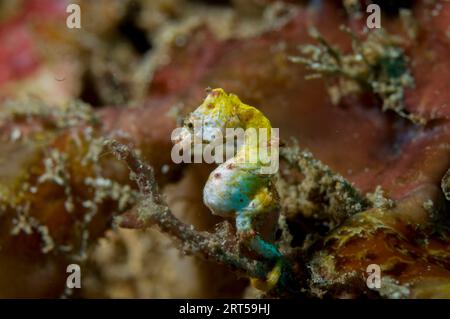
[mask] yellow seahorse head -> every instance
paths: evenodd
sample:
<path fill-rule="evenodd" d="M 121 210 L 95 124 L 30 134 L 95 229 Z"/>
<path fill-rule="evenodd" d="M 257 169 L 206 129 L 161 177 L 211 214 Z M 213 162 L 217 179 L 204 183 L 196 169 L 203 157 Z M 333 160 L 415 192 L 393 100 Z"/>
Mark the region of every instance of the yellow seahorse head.
<path fill-rule="evenodd" d="M 213 141 L 216 137 L 219 131 L 224 137 L 226 128 L 266 128 L 270 130 L 271 126 L 269 120 L 259 111 L 255 108 L 244 104 L 236 95 L 226 93 L 222 88 L 217 88 L 209 91 L 208 95 L 200 106 L 196 110 L 192 112 L 184 122 L 183 129 L 180 138 L 190 135 L 198 134 L 202 141 L 207 143 Z M 202 129 L 196 130 L 197 126 Z"/>

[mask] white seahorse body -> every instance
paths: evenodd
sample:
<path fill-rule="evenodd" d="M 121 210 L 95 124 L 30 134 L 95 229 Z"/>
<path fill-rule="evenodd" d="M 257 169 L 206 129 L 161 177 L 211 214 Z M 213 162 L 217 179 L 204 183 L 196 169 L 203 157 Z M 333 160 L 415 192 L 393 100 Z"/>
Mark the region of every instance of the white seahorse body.
<path fill-rule="evenodd" d="M 204 189 L 204 202 L 211 210 L 214 214 L 226 217 L 235 217 L 236 213 L 251 212 L 263 213 L 263 210 L 273 209 L 274 205 L 267 205 L 262 208 L 263 204 L 257 195 L 269 185 L 272 176 L 268 175 L 259 174 L 257 165 L 249 165 L 237 162 L 236 158 L 232 158 L 216 168 L 210 175 Z"/>

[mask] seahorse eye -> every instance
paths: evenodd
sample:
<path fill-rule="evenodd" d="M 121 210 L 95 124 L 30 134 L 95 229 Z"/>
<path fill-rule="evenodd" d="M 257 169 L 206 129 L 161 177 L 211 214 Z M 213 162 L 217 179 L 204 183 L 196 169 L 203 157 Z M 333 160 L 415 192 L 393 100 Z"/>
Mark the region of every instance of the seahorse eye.
<path fill-rule="evenodd" d="M 185 124 L 189 129 L 193 129 L 193 123 L 189 121 L 186 121 Z"/>

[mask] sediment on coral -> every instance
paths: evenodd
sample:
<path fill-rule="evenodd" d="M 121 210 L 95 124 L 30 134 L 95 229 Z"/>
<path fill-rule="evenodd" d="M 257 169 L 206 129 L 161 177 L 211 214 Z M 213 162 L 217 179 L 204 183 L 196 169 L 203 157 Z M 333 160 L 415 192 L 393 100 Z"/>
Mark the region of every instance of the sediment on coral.
<path fill-rule="evenodd" d="M 289 182 L 285 193 L 284 204 L 287 208 L 287 213 L 300 213 L 306 217 L 317 219 L 329 223 L 330 230 L 352 215 L 370 207 L 370 202 L 348 181 L 338 174 L 334 173 L 325 165 L 313 157 L 311 153 L 305 150 L 301 151 L 297 145 L 293 147 L 282 147 L 280 151 L 281 158 L 285 160 L 303 176 L 300 183 L 289 186 Z"/>

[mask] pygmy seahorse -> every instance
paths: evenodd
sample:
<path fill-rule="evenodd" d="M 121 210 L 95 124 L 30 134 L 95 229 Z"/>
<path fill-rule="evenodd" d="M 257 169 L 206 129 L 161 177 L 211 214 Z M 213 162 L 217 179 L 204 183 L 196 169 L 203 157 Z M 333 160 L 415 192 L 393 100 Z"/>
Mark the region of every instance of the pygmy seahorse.
<path fill-rule="evenodd" d="M 177 143 L 186 142 L 191 143 L 194 137 L 203 145 L 214 143 L 218 136 L 227 138 L 227 129 L 243 129 L 244 135 L 244 141 L 237 149 L 235 155 L 217 167 L 210 175 L 204 188 L 203 199 L 207 207 L 216 215 L 235 218 L 236 230 L 241 242 L 252 252 L 268 260 L 274 260 L 276 265 L 269 273 L 264 283 L 253 280 L 254 284 L 267 290 L 275 286 L 280 277 L 282 270 L 279 261 L 283 258 L 276 246 L 265 239 L 260 230 L 273 216 L 277 219 L 279 208 L 279 197 L 274 184 L 274 172 L 263 173 L 261 169 L 267 162 L 267 158 L 263 159 L 263 154 L 270 156 L 278 154 L 278 145 L 277 140 L 272 131 L 271 123 L 260 111 L 253 107 L 242 103 L 236 95 L 228 94 L 221 89 L 215 89 L 210 91 L 203 103 L 185 119 L 183 127 L 172 139 Z"/>

